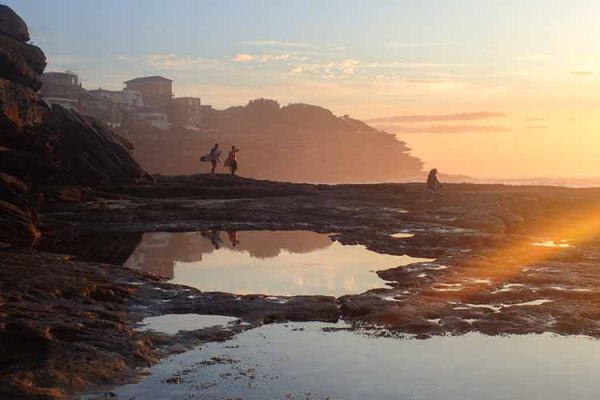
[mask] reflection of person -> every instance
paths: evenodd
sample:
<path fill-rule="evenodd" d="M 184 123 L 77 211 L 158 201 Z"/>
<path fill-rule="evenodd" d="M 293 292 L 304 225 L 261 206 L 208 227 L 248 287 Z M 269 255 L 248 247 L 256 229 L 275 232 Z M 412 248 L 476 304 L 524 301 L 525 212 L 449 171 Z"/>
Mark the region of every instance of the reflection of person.
<path fill-rule="evenodd" d="M 231 243 L 234 248 L 237 244 L 240 244 L 240 242 L 237 237 L 237 231 L 227 231 L 228 236 Z"/>
<path fill-rule="evenodd" d="M 427 180 L 427 189 L 434 193 L 439 192 L 444 190 L 444 187 L 442 183 L 438 181 L 437 174 L 437 169 L 433 168 L 429 173 Z"/>
<path fill-rule="evenodd" d="M 219 250 L 222 242 L 222 240 L 220 237 L 220 230 L 216 229 L 213 229 L 211 233 L 211 241 L 215 249 Z"/>
<path fill-rule="evenodd" d="M 219 249 L 222 243 L 222 239 L 220 237 L 220 230 L 216 229 L 212 229 L 210 233 L 208 231 L 204 230 L 200 231 L 200 233 L 204 238 L 209 239 L 217 251 Z"/>
<path fill-rule="evenodd" d="M 240 150 L 234 146 L 233 145 L 231 149 L 229 152 L 228 157 L 226 161 L 226 165 L 229 166 L 229 167 L 231 171 L 231 175 L 235 175 L 236 172 L 238 168 L 237 155 L 237 154 Z"/>

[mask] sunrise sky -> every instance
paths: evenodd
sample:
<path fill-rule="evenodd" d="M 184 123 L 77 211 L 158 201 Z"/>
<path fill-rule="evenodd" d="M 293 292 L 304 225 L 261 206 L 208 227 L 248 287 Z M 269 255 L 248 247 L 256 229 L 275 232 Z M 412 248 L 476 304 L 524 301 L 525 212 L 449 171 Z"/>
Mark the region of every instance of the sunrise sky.
<path fill-rule="evenodd" d="M 122 82 L 136 76 L 159 74 L 173 79 L 176 96 L 194 95 L 218 108 L 243 104 L 255 97 L 275 98 L 281 103 L 302 102 L 325 106 L 338 115 L 348 114 L 394 133 L 409 144 L 415 155 L 444 172 L 479 177 L 598 177 L 600 165 L 600 1 L 566 0 L 341 1 L 295 1 L 107 0 L 91 2 L 76 0 L 4 0 L 29 23 L 33 43 L 43 48 L 49 59 L 48 71 L 76 69 L 85 88 L 122 89 Z"/>

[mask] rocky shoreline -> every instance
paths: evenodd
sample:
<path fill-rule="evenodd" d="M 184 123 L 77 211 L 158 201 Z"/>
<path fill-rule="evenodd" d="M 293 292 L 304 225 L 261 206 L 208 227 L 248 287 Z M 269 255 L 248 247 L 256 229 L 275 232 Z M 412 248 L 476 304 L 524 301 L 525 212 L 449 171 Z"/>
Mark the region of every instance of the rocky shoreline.
<path fill-rule="evenodd" d="M 150 365 L 169 353 L 182 351 L 205 341 L 223 340 L 240 331 L 267 323 L 289 321 L 335 321 L 342 318 L 365 333 L 422 337 L 473 332 L 492 334 L 558 333 L 600 337 L 600 294 L 595 269 L 598 252 L 596 209 L 600 195 L 599 189 L 462 185 L 450 185 L 447 192 L 433 198 L 417 184 L 347 185 L 334 186 L 276 183 L 219 175 L 199 175 L 176 177 L 157 177 L 155 183 L 108 186 L 85 189 L 87 201 L 49 203 L 38 210 L 44 239 L 37 250 L 3 249 L 0 253 L 3 318 L 3 398 L 69 398 L 82 391 L 97 390 L 135 379 L 138 367 Z M 377 273 L 390 284 L 363 294 L 339 297 L 315 296 L 274 297 L 263 294 L 241 296 L 225 293 L 205 293 L 120 267 L 146 231 L 192 231 L 215 228 L 242 230 L 308 230 L 334 234 L 334 239 L 347 244 L 361 244 L 377 252 L 435 259 Z M 153 315 L 186 313 L 215 314 L 237 317 L 246 323 L 232 329 L 183 332 L 174 336 L 138 332 L 133 328 L 142 318 Z M 532 246 L 537 241 L 566 239 L 575 247 Z M 415 236 L 397 240 L 389 235 L 399 232 L 410 232 Z"/>

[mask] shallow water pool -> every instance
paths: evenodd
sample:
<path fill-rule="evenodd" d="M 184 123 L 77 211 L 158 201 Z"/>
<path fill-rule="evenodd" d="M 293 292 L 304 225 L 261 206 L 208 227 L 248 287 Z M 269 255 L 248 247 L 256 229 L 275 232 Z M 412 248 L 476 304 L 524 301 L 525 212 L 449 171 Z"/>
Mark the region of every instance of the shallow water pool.
<path fill-rule="evenodd" d="M 132 268 L 168 277 L 170 282 L 194 287 L 204 291 L 218 291 L 241 294 L 296 295 L 326 295 L 337 296 L 362 293 L 371 289 L 385 287 L 386 283 L 374 272 L 418 262 L 431 260 L 376 253 L 361 245 L 344 245 L 330 239 L 329 235 L 306 231 L 253 231 L 233 232 L 206 231 L 187 233 L 145 233 L 142 241 L 125 265 Z"/>
<path fill-rule="evenodd" d="M 167 359 L 150 370 L 150 374 L 138 384 L 124 386 L 115 391 L 121 398 L 178 400 L 191 398 L 208 399 L 330 399 L 499 400 L 525 399 L 532 400 L 597 399 L 600 392 L 600 382 L 597 378 L 596 367 L 600 361 L 600 342 L 584 337 L 558 337 L 551 334 L 495 337 L 472 333 L 462 336 L 438 337 L 424 340 L 372 337 L 336 328 L 345 328 L 346 324 L 297 323 L 282 325 L 269 325 L 242 333 L 230 341 L 211 344 Z M 326 333 L 323 328 L 336 330 Z"/>

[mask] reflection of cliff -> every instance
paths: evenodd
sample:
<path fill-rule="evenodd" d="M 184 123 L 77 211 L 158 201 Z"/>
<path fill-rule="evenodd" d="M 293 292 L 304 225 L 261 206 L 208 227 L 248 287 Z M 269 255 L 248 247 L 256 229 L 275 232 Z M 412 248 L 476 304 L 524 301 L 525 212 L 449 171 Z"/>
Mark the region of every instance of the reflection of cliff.
<path fill-rule="evenodd" d="M 249 232 L 238 232 L 238 238 L 241 243 L 234 247 L 239 251 L 248 251 L 251 256 L 259 258 L 266 258 L 278 256 L 282 250 L 294 253 L 305 253 L 319 249 L 328 247 L 332 243 L 327 235 L 306 231 L 272 232 L 274 231 L 251 231 Z M 233 248 L 230 242 L 226 240 L 226 247 Z"/>
<path fill-rule="evenodd" d="M 85 234 L 77 232 L 63 232 L 55 237 L 51 236 L 45 236 L 39 244 L 38 249 L 44 251 L 75 255 L 81 261 L 88 261 L 106 263 L 117 265 L 122 265 L 132 254 L 142 241 L 142 234 L 138 233 Z"/>
<path fill-rule="evenodd" d="M 209 231 L 186 233 L 145 233 L 141 242 L 127 261 L 125 266 L 153 274 L 170 278 L 174 277 L 174 266 L 177 261 L 190 262 L 202 260 L 202 255 L 214 252 L 217 247 L 238 251 L 246 251 L 252 256 L 258 258 L 276 257 L 283 250 L 294 253 L 304 253 L 329 246 L 332 242 L 326 235 L 305 231 L 276 232 L 268 231 L 244 232 L 222 232 L 216 231 Z"/>
<path fill-rule="evenodd" d="M 188 262 L 202 260 L 202 254 L 213 251 L 213 247 L 210 241 L 205 240 L 199 233 L 145 233 L 143 237 L 142 241 L 124 265 L 127 267 L 138 269 L 144 272 L 153 274 L 169 278 L 173 278 L 174 274 L 174 265 L 176 261 L 181 261 Z"/>
<path fill-rule="evenodd" d="M 410 149 L 393 135 L 375 129 L 359 121 L 346 117 L 337 118 L 330 111 L 320 107 L 298 104 L 281 107 L 274 101 L 261 100 L 252 102 L 244 107 L 235 107 L 222 111 L 212 110 L 203 115 L 205 132 L 188 131 L 181 128 L 168 133 L 151 127 L 132 128 L 126 136 L 135 144 L 134 156 L 149 172 L 167 174 L 189 174 L 207 170 L 207 165 L 199 163 L 199 156 L 207 152 L 214 143 L 219 143 L 225 150 L 233 144 L 240 148 L 240 175 L 258 178 L 302 182 L 356 182 L 394 180 L 420 174 L 422 162 L 409 154 Z"/>

